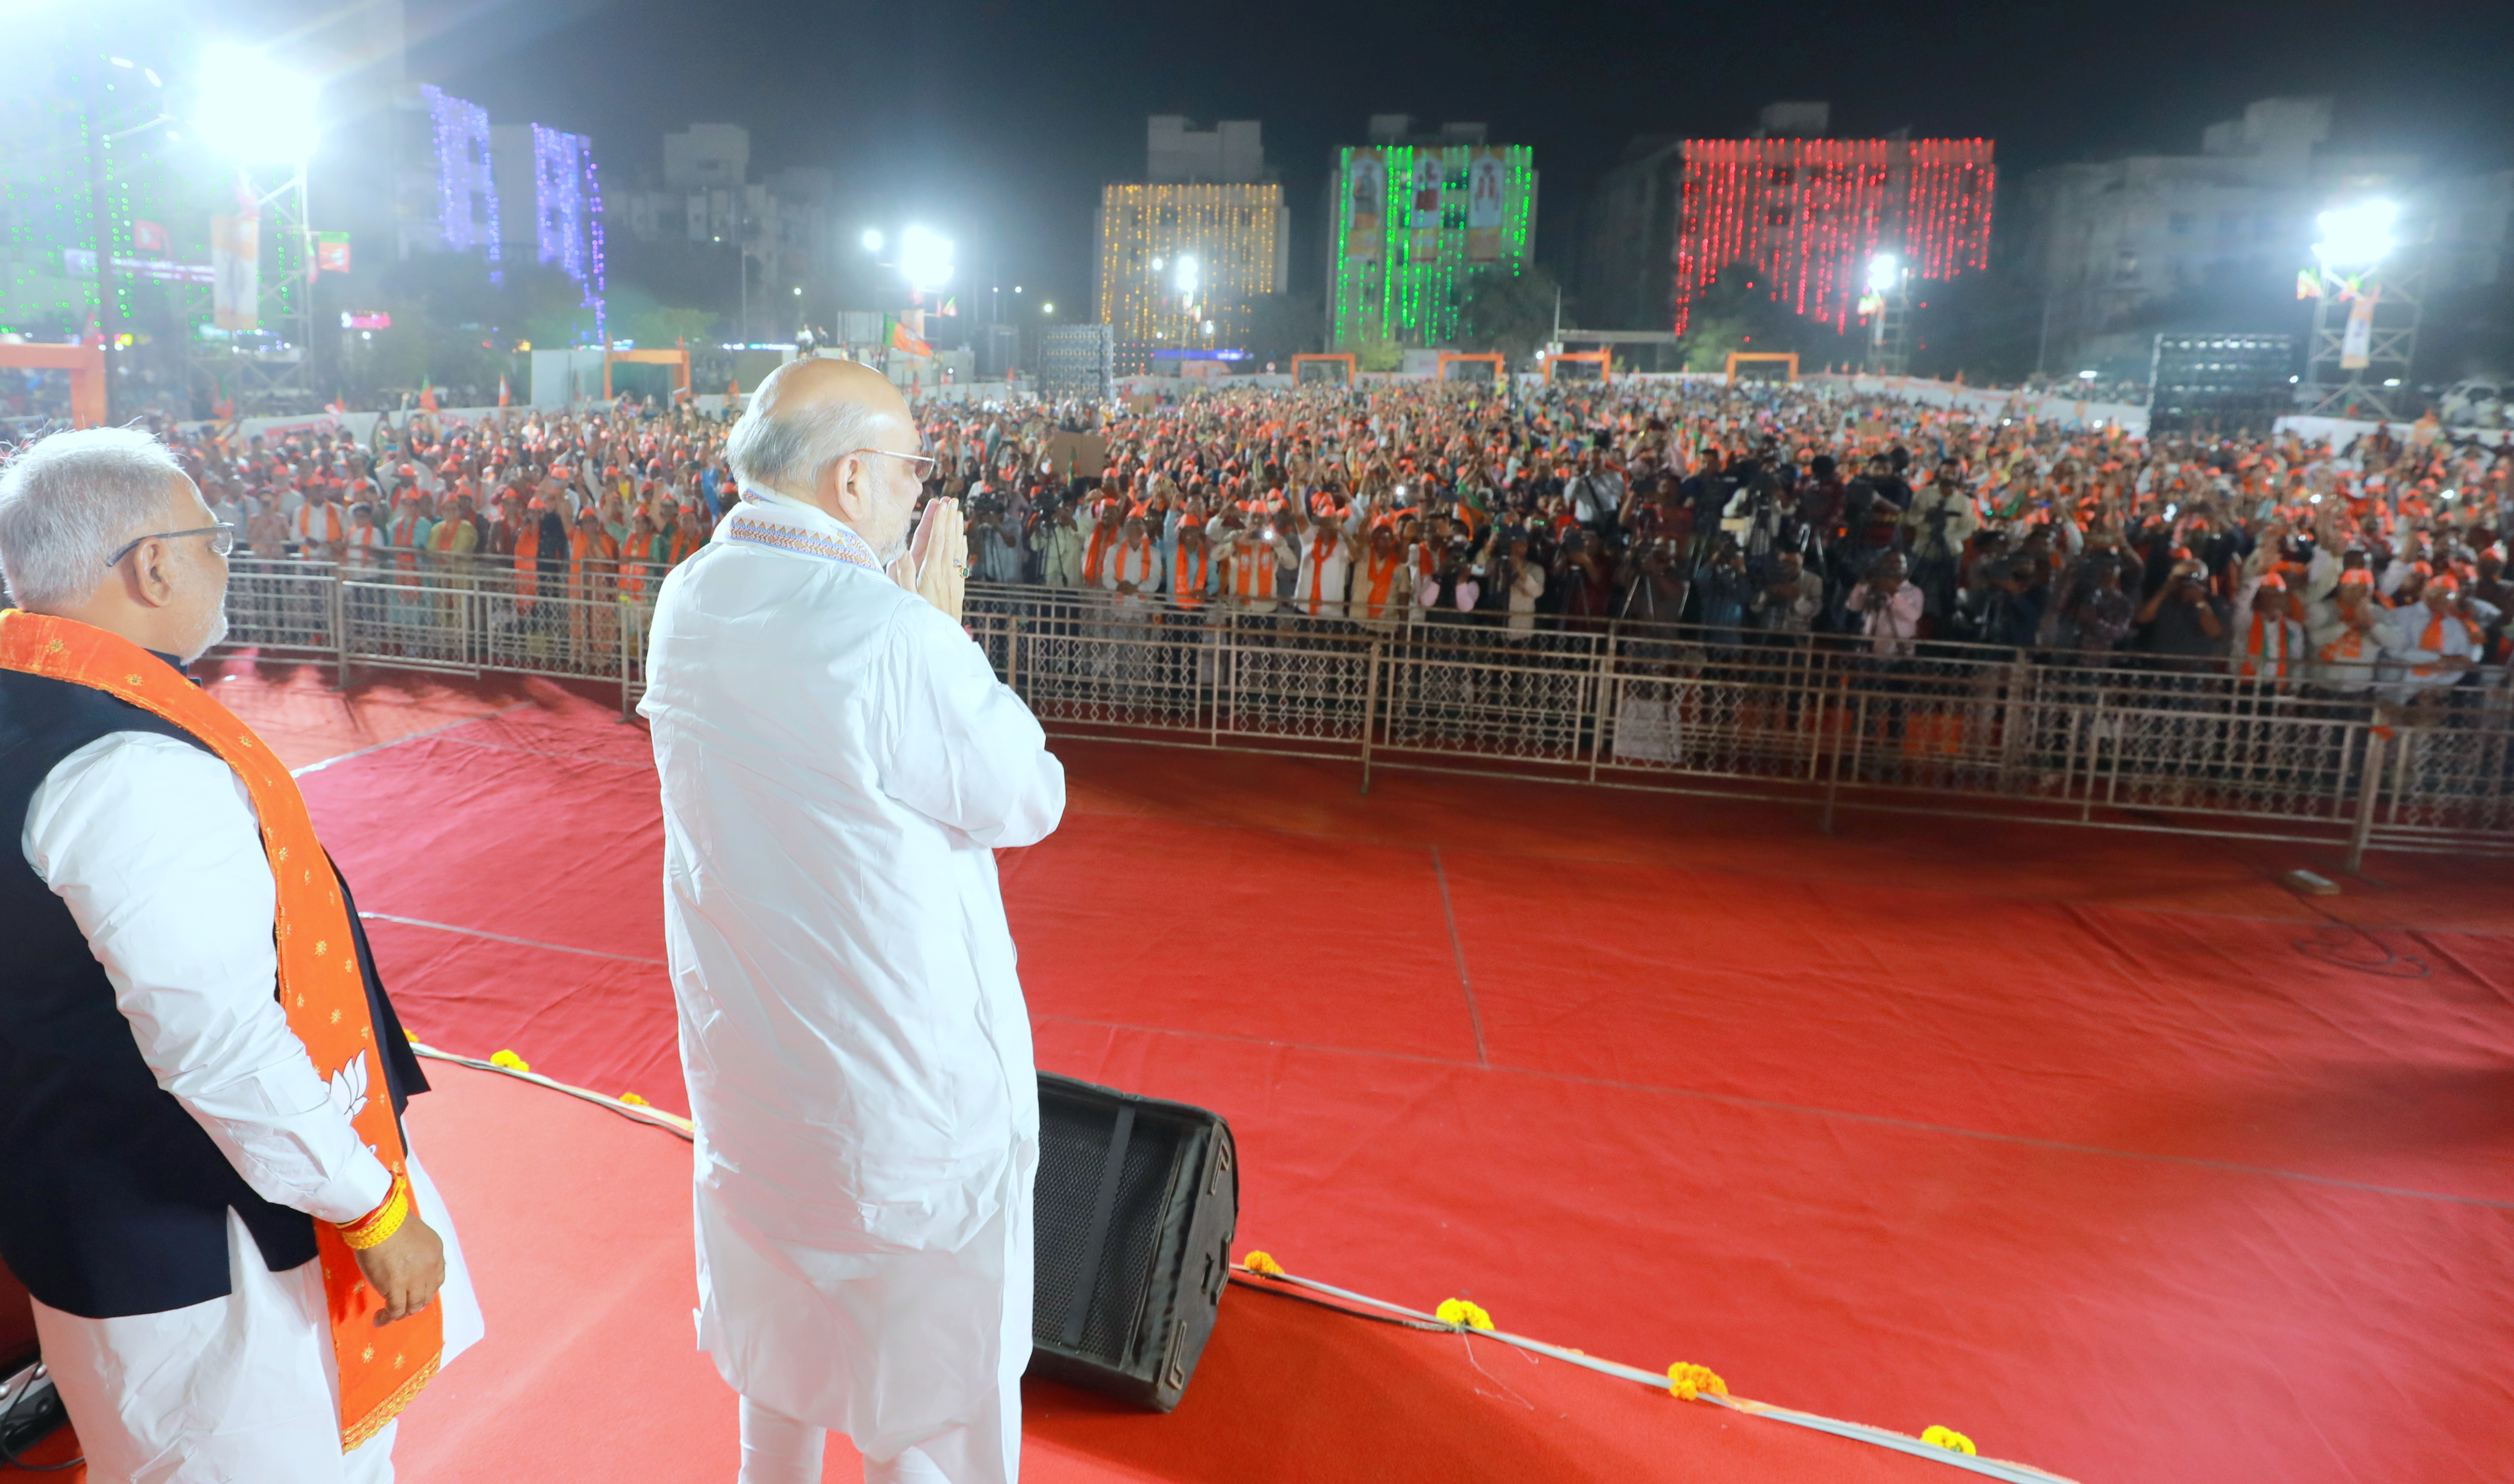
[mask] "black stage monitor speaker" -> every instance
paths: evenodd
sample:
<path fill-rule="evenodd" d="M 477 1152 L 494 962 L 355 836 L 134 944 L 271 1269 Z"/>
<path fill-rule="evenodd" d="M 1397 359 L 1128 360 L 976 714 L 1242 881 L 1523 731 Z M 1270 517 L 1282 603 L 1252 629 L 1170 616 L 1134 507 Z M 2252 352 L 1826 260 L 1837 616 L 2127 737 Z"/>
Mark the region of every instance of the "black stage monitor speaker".
<path fill-rule="evenodd" d="M 1029 1373 L 1166 1413 L 1177 1405 L 1212 1330 L 1228 1273 L 1238 1193 L 1235 1145 L 1227 1123 L 1210 1111 L 1041 1073 L 1039 1161 L 1036 1179 L 1034 1351 Z"/>

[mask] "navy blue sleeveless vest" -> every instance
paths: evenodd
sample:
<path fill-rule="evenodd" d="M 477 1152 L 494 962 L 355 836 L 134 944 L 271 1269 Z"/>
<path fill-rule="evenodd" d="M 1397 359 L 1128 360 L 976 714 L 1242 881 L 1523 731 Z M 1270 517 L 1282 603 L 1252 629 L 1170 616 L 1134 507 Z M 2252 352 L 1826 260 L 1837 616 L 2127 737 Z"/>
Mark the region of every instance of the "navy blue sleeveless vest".
<path fill-rule="evenodd" d="M 111 732 L 151 732 L 200 745 L 180 728 L 103 692 L 62 681 L 0 669 L 0 1257 L 36 1299 L 65 1313 L 98 1319 L 168 1311 L 229 1294 L 225 1212 L 238 1213 L 272 1271 L 292 1269 L 316 1256 L 311 1217 L 259 1197 L 179 1102 L 157 1085 L 70 910 L 26 862 L 21 845 L 29 801 L 55 765 Z M 395 1112 L 426 1085 L 375 971 L 369 945 L 350 901 L 352 933 Z"/>

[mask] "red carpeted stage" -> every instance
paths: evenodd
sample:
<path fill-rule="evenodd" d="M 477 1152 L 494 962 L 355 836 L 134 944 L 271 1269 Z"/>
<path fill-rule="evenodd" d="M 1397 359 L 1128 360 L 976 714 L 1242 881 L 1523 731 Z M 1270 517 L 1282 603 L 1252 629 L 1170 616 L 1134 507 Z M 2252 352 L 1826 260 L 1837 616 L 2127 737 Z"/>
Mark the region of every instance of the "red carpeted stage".
<path fill-rule="evenodd" d="M 1609 791 L 1383 775 L 1365 799 L 1350 768 L 1110 744 L 1065 744 L 1072 803 L 1058 834 L 1000 862 L 1044 1067 L 1220 1110 L 1244 1155 L 1241 1238 L 1301 1273 L 1419 1307 L 1469 1297 L 1506 1328 L 1644 1367 L 1704 1363 L 1744 1396 L 1911 1432 L 1945 1424 L 1995 1455 L 2091 1480 L 2484 1480 L 2514 1469 L 2514 897 L 2496 868 L 2381 856 L 2336 899 L 2297 899 L 2274 880 L 2313 852 L 2091 831 L 1854 816 L 1836 839 L 1788 811 Z M 660 926 L 659 818 L 645 737 L 599 703 L 540 684 L 456 689 L 385 679 L 340 697 L 311 673 L 235 666 L 218 693 L 299 763 L 320 826 L 355 887 L 402 1016 L 423 1040 L 475 1057 L 509 1048 L 552 1077 L 682 1108 Z M 732 1478 L 733 1403 L 691 1344 L 686 1145 L 594 1107 L 496 1075 L 431 1065 L 441 1091 L 414 1105 L 414 1134 L 459 1214 L 491 1331 L 411 1412 L 400 1451 L 411 1481 Z M 1944 1466 L 1693 1404 L 1489 1344 L 1373 1325 L 1236 1286 L 1186 1406 L 1167 1420 L 1122 1414 L 1053 1386 L 1032 1388 L 1030 1475 L 1054 1480 L 1965 1478 Z"/>

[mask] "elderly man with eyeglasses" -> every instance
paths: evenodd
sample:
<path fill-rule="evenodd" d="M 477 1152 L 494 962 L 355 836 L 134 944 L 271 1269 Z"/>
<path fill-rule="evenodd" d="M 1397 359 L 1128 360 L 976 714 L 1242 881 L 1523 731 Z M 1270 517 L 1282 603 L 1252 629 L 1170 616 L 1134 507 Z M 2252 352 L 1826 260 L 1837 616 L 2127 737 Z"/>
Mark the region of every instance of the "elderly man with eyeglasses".
<path fill-rule="evenodd" d="M 1008 1484 L 1018 1473 L 1021 1376 L 1032 1350 L 1032 1197 L 1039 1119 L 1030 1030 L 993 851 L 1039 841 L 1061 821 L 1065 778 L 1036 722 L 952 616 L 918 593 L 950 594 L 930 567 L 953 556 L 931 518 L 912 549 L 911 521 L 929 461 L 899 391 L 870 368 L 825 358 L 789 363 L 764 380 L 728 440 L 743 501 L 663 583 L 653 619 L 646 699 L 663 796 L 667 943 L 695 1131 L 698 1340 L 740 1399 L 743 1484 L 818 1484 L 828 1428 L 852 1437 L 870 1479 Z"/>
<path fill-rule="evenodd" d="M 480 1336 L 481 1324 L 450 1223 L 399 1126 L 405 1099 L 427 1088 L 375 971 L 346 887 L 330 864 L 289 773 L 248 727 L 189 681 L 182 668 L 221 639 L 232 526 L 220 524 L 167 448 L 136 429 L 92 429 L 40 439 L 0 465 L 0 568 L 16 607 L 0 613 L 0 821 L 19 844 L 0 856 L 0 1256 L 31 1295 L 42 1351 L 97 1479 L 351 1484 L 389 1479 L 394 1417 L 440 1365 Z"/>

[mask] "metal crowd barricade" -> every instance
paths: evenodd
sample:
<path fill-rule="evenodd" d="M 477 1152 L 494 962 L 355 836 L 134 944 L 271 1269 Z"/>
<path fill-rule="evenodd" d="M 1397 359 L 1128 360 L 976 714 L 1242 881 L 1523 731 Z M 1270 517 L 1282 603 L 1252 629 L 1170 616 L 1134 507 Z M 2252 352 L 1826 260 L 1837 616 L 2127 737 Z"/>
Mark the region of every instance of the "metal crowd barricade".
<path fill-rule="evenodd" d="M 1863 639 L 1703 627 L 1547 621 L 1517 630 L 1487 615 L 1407 615 L 1380 621 L 1250 611 L 1218 601 L 1193 608 L 1071 589 L 970 582 L 963 622 L 995 669 L 1053 735 L 1355 761 L 1366 791 L 1374 769 L 1391 767 L 1764 799 L 1815 807 L 1829 829 L 1839 808 L 1964 815 L 2341 845 L 2353 863 L 2369 848 L 2514 853 L 2514 713 L 2501 672 L 2406 705 L 2250 681 L 2155 659 L 1942 645 L 1880 655 Z M 644 688 L 644 648 L 660 573 L 518 574 L 508 559 L 425 555 L 373 567 L 238 557 L 230 585 L 230 644 L 341 666 L 528 675 L 618 686 L 624 717 Z"/>
<path fill-rule="evenodd" d="M 345 564 L 265 557 L 237 557 L 230 566 L 228 647 L 286 657 L 319 658 L 332 662 L 343 685 L 356 668 L 371 667 L 477 675 L 495 672 L 619 685 L 624 717 L 629 714 L 644 684 L 643 654 L 658 571 L 623 575 L 613 563 L 597 564 L 587 573 L 517 571 L 511 559 L 464 554 L 385 552 L 377 561 Z"/>
<path fill-rule="evenodd" d="M 231 558 L 227 598 L 228 645 L 285 656 L 333 656 L 340 646 L 338 618 L 339 573 L 332 562 L 240 555 Z"/>

